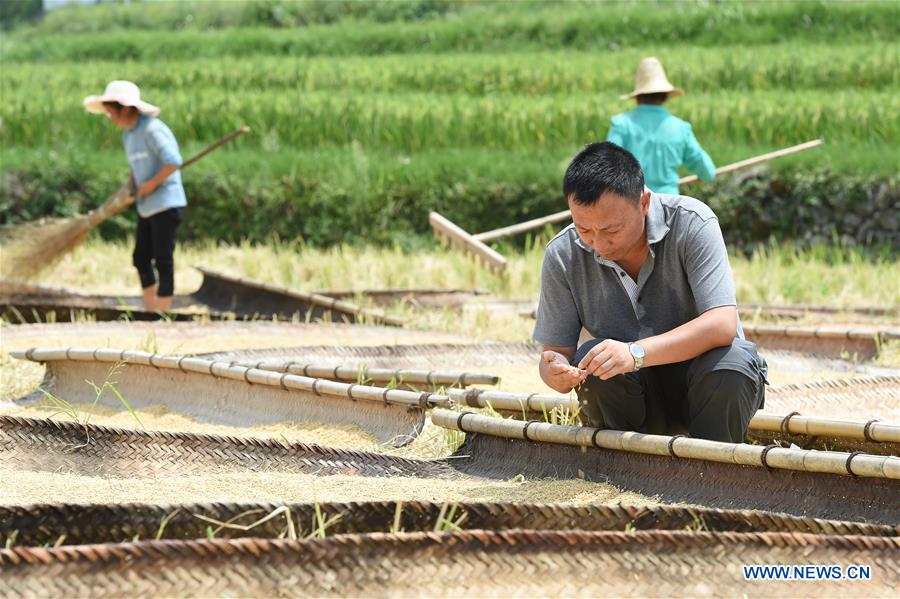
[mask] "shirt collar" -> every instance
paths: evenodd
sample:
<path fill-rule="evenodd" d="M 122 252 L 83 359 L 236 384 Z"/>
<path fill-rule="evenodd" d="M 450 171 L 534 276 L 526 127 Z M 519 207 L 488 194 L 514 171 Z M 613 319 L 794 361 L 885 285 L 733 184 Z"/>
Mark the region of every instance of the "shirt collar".
<path fill-rule="evenodd" d="M 647 216 L 645 220 L 648 245 L 652 245 L 659 242 L 667 235 L 670 230 L 665 221 L 665 214 L 657 194 L 651 191 L 651 197 L 650 204 Z M 576 231 L 574 225 L 570 225 L 575 240 L 575 244 L 583 250 L 593 254 L 597 261 L 607 265 L 612 264 L 596 254 L 593 249 L 586 245 Z M 651 254 L 655 254 L 651 246 Z"/>
<path fill-rule="evenodd" d="M 635 109 L 636 110 L 642 112 L 659 112 L 668 113 L 669 111 L 665 107 L 661 105 L 649 104 L 638 104 Z"/>
<path fill-rule="evenodd" d="M 657 243 L 663 239 L 670 230 L 665 220 L 665 214 L 659 196 L 655 193 L 651 192 L 651 199 L 647 217 L 646 218 L 646 231 L 648 246 Z"/>

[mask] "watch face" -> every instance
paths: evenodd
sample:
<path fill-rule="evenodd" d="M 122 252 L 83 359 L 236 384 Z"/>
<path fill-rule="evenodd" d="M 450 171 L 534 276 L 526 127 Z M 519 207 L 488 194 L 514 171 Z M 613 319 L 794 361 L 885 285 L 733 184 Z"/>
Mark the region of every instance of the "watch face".
<path fill-rule="evenodd" d="M 635 344 L 631 344 L 630 348 L 630 352 L 634 357 L 639 358 L 643 358 L 645 355 L 644 349 L 639 345 Z"/>

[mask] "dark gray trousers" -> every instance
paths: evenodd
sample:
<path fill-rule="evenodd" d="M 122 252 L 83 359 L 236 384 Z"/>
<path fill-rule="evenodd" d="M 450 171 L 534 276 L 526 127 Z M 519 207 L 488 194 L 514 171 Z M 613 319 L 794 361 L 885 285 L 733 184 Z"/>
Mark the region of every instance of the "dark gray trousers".
<path fill-rule="evenodd" d="M 757 352 L 755 344 L 736 338 L 731 346 L 713 349 L 692 360 L 673 364 L 643 368 L 639 371 L 616 376 L 605 381 L 591 375 L 576 390 L 585 419 L 595 426 L 654 434 L 689 434 L 693 437 L 736 443 L 743 442 L 751 419 L 757 410 L 763 408 L 767 370 L 766 362 Z M 587 342 L 578 348 L 572 364 L 577 364 L 591 348 L 602 340 L 598 339 Z"/>

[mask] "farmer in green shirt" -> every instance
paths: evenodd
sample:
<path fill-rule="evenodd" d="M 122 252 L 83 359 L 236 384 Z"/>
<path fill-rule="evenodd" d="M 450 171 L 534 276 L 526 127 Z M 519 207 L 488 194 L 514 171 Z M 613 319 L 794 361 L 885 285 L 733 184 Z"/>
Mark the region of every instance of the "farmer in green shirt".
<path fill-rule="evenodd" d="M 672 115 L 662 104 L 669 98 L 682 95 L 684 90 L 674 87 L 668 80 L 661 64 L 655 57 L 641 59 L 636 74 L 634 91 L 620 99 L 635 98 L 638 104 L 635 110 L 614 116 L 606 139 L 628 150 L 637 158 L 645 175 L 647 186 L 654 192 L 666 194 L 678 194 L 679 169 L 682 164 L 705 181 L 711 181 L 715 175 L 715 165 L 696 140 L 690 123 Z"/>

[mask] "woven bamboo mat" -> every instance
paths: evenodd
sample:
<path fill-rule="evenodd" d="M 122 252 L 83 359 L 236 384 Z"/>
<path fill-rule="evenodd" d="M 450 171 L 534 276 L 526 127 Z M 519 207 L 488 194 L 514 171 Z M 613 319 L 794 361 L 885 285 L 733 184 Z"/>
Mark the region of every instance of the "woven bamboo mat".
<path fill-rule="evenodd" d="M 397 501 L 369 502 L 276 504 L 272 503 L 138 504 L 54 504 L 0 507 L 0 547 L 9 544 L 17 547 L 69 545 L 146 540 L 184 540 L 206 538 L 211 529 L 217 538 L 285 538 L 293 531 L 297 538 L 306 538 L 322 528 L 328 535 L 398 531 L 428 532 L 448 521 L 459 529 L 501 530 L 520 529 L 541 530 L 627 531 L 632 530 L 684 530 L 722 532 L 791 532 L 809 534 L 900 537 L 900 526 L 877 525 L 858 522 L 793 517 L 785 514 L 747 510 L 724 510 L 673 506 L 593 505 L 577 506 L 560 504 Z"/>
<path fill-rule="evenodd" d="M 511 477 L 577 479 L 608 482 L 621 489 L 656 497 L 663 503 L 686 503 L 730 509 L 757 509 L 788 513 L 799 516 L 855 520 L 900 525 L 900 481 L 887 479 L 864 479 L 832 474 L 779 470 L 699 460 L 675 459 L 666 456 L 634 453 L 596 448 L 587 448 L 496 437 L 480 434 L 467 434 L 464 444 L 458 449 L 451 463 L 455 468 L 469 475 L 507 480 Z"/>
<path fill-rule="evenodd" d="M 376 477 L 409 477 L 450 480 L 463 476 L 505 480 L 523 476 L 529 479 L 582 479 L 613 484 L 620 489 L 657 497 L 664 502 L 685 502 L 721 508 L 764 509 L 804 516 L 822 517 L 896 524 L 900 482 L 887 479 L 857 479 L 849 476 L 782 470 L 767 471 L 763 468 L 599 449 L 584 451 L 580 448 L 469 435 L 456 454 L 445 460 L 414 460 L 379 454 L 260 439 L 181 433 L 149 432 L 4 416 L 0 416 L 0 466 L 17 471 L 56 473 L 63 472 L 92 476 L 157 479 L 169 475 L 258 472 L 275 472 Z"/>
<path fill-rule="evenodd" d="M 766 593 L 819 597 L 824 592 L 863 592 L 867 597 L 894 596 L 900 577 L 898 538 L 771 533 L 656 531 L 612 532 L 560 531 L 472 531 L 446 533 L 426 532 L 341 535 L 316 540 L 294 541 L 258 539 L 142 542 L 118 544 L 0 550 L 0 594 L 7 597 L 116 596 L 374 596 L 630 596 L 704 595 L 725 596 L 758 592 L 762 583 Z M 862 563 L 871 567 L 873 580 L 863 583 L 849 581 L 811 585 L 808 581 L 746 582 L 741 571 L 744 564 L 830 564 L 843 568 Z"/>
<path fill-rule="evenodd" d="M 93 476 L 137 477 L 255 471 L 303 473 L 321 475 L 351 475 L 375 477 L 410 476 L 438 478 L 453 476 L 453 472 L 444 462 L 407 459 L 381 454 L 331 448 L 299 443 L 286 443 L 279 440 L 167 432 L 149 432 L 57 421 L 0 416 L 0 465 L 21 470 L 45 472 L 71 472 Z"/>

